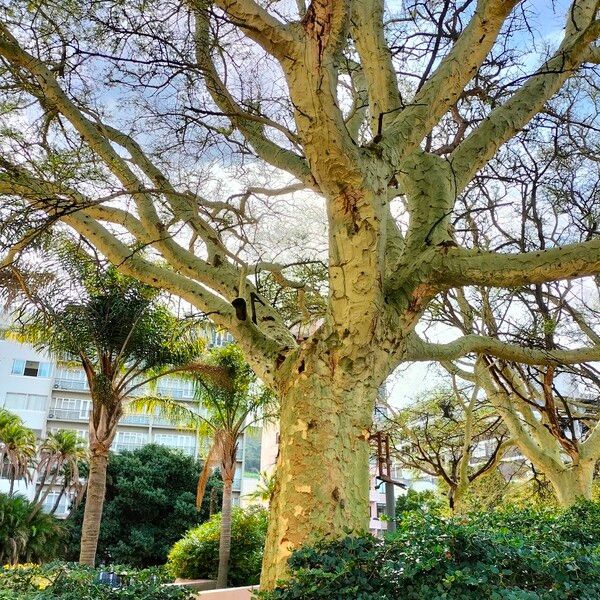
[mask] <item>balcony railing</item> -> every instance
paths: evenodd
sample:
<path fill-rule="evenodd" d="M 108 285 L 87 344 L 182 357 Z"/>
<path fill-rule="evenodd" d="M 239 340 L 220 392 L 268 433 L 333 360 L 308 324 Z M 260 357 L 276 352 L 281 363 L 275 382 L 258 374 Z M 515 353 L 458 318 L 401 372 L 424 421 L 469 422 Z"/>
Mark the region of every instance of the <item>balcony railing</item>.
<path fill-rule="evenodd" d="M 88 391 L 89 387 L 87 381 L 74 379 L 56 378 L 53 384 L 54 389 L 68 390 L 75 391 Z"/>
<path fill-rule="evenodd" d="M 141 414 L 139 415 L 135 414 L 127 415 L 121 418 L 120 421 L 121 424 L 147 425 L 149 425 L 151 420 L 149 415 Z"/>
<path fill-rule="evenodd" d="M 194 397 L 194 391 L 191 389 L 179 388 L 165 387 L 158 385 L 156 391 L 157 395 L 164 397 L 175 398 L 188 398 L 190 399 Z"/>
<path fill-rule="evenodd" d="M 84 412 L 76 409 L 72 409 L 52 408 L 52 406 L 49 410 L 48 418 L 55 420 L 82 421 L 88 422 L 89 420 L 90 411 Z"/>
<path fill-rule="evenodd" d="M 130 451 L 140 449 L 149 443 L 148 441 L 140 442 L 117 442 L 114 448 L 115 452 Z"/>

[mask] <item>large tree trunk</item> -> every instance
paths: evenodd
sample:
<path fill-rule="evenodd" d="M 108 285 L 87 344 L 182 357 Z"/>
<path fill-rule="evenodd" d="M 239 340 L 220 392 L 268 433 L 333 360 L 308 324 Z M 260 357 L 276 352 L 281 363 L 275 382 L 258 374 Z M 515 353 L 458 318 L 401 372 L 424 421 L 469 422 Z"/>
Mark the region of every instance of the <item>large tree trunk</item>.
<path fill-rule="evenodd" d="M 95 566 L 95 561 L 102 516 L 106 487 L 106 481 L 108 458 L 108 453 L 92 453 L 90 460 L 87 491 L 81 537 L 81 541 L 79 562 L 86 565 Z"/>
<path fill-rule="evenodd" d="M 557 472 L 547 471 L 545 473 L 552 485 L 560 504 L 566 508 L 574 504 L 579 500 L 584 499 L 591 500 L 592 496 L 592 487 L 594 475 L 595 465 L 593 461 L 581 462 L 569 468 Z"/>
<path fill-rule="evenodd" d="M 367 532 L 369 509 L 369 439 L 377 388 L 365 384 L 365 380 L 358 377 L 350 384 L 343 385 L 336 376 L 333 355 L 330 363 L 318 361 L 315 366 L 302 362 L 300 366 L 303 371 L 281 397 L 280 434 L 280 451 L 277 464 L 275 489 L 270 507 L 270 519 L 263 561 L 261 588 L 268 589 L 274 587 L 276 581 L 286 576 L 287 560 L 292 550 L 304 544 L 323 539 L 343 538 L 349 531 L 356 534 Z"/>

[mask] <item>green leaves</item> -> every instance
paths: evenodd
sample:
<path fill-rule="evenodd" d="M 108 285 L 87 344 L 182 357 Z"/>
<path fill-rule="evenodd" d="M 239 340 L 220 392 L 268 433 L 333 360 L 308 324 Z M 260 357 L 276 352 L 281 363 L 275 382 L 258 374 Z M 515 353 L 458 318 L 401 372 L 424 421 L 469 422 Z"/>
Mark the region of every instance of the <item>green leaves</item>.
<path fill-rule="evenodd" d="M 197 460 L 180 452 L 166 447 L 151 444 L 134 451 L 111 455 L 108 463 L 107 487 L 98 547 L 98 556 L 100 560 L 110 555 L 112 560 L 138 568 L 164 564 L 171 546 L 190 528 L 208 518 L 211 499 L 220 506 L 219 488 L 221 484 L 220 480 L 215 474 L 208 482 L 208 490 L 201 511 L 197 511 L 195 505 L 196 482 L 201 468 Z M 79 541 L 83 517 L 83 505 L 70 517 L 71 529 L 68 559 L 77 559 L 79 551 Z"/>
<path fill-rule="evenodd" d="M 577 600 L 597 598 L 600 594 L 600 504 L 583 503 L 567 511 L 556 512 L 546 509 L 509 509 L 447 520 L 433 515 L 406 513 L 400 522 L 398 532 L 385 541 L 371 537 L 349 538 L 297 550 L 290 559 L 291 579 L 273 592 L 260 594 L 262 600 L 363 598 L 373 600 L 478 600 L 485 598 L 503 600 Z"/>
<path fill-rule="evenodd" d="M 100 570 L 74 564 L 54 562 L 47 565 L 24 565 L 14 568 L 0 568 L 0 600 L 104 600 L 109 597 L 116 600 L 189 600 L 194 594 L 186 588 L 171 586 L 165 587 L 163 574 L 159 570 L 153 569 L 137 571 L 117 566 L 110 568 L 128 584 L 113 590 L 98 581 Z"/>
<path fill-rule="evenodd" d="M 234 508 L 232 512 L 232 533 L 229 578 L 229 585 L 249 585 L 258 583 L 261 568 L 263 548 L 267 529 L 267 511 L 257 508 L 245 510 Z M 169 555 L 168 569 L 173 576 L 185 578 L 207 578 L 216 579 L 218 567 L 219 543 L 221 524 L 221 513 L 211 516 L 209 521 L 187 532 L 183 538 L 174 545 Z"/>
<path fill-rule="evenodd" d="M 52 516 L 42 512 L 37 512 L 36 506 L 20 496 L 10 497 L 4 494 L 0 494 L 0 565 L 6 563 L 39 561 L 53 559 L 61 552 L 64 539 L 64 524 Z M 0 576 L 0 590 L 2 585 Z"/>

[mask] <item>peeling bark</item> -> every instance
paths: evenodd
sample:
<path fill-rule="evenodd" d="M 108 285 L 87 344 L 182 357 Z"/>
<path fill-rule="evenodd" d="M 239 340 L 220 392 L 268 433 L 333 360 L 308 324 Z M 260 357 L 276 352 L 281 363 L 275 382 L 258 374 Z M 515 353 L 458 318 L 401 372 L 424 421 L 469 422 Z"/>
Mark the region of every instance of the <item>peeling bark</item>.
<path fill-rule="evenodd" d="M 284 577 L 287 570 L 286 561 L 292 550 L 303 544 L 323 539 L 334 539 L 351 532 L 358 534 L 368 530 L 369 456 L 369 438 L 378 385 L 365 363 L 359 358 L 350 366 L 351 358 L 338 361 L 334 349 L 327 356 L 305 361 L 304 371 L 281 388 L 280 451 L 277 464 L 275 489 L 271 505 L 271 515 L 263 562 L 262 586 L 272 587 L 277 579 Z"/>

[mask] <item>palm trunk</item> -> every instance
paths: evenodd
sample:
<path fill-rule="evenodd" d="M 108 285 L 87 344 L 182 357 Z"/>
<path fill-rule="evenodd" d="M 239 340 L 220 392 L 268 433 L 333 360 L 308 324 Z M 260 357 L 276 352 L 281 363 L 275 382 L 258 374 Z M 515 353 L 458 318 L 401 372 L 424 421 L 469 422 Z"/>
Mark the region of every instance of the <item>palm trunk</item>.
<path fill-rule="evenodd" d="M 227 587 L 229 564 L 231 545 L 232 507 L 232 498 L 233 476 L 227 475 L 224 478 L 221 518 L 221 526 L 219 546 L 219 561 L 217 579 L 217 588 L 223 588 Z"/>
<path fill-rule="evenodd" d="M 64 494 L 66 489 L 65 486 L 63 486 L 50 512 L 51 516 L 55 514 L 57 509 Z"/>
<path fill-rule="evenodd" d="M 107 468 L 110 449 L 115 436 L 119 419 L 122 414 L 122 400 L 115 395 L 110 386 L 110 380 L 101 375 L 92 377 L 88 374 L 88 380 L 92 394 L 92 408 L 89 427 L 90 437 L 89 441 L 90 459 L 83 524 L 82 525 L 79 563 L 94 566 L 95 562 L 106 489 Z"/>
<path fill-rule="evenodd" d="M 14 491 L 14 485 L 16 477 L 16 471 L 14 467 L 11 468 L 12 472 L 10 478 L 9 496 L 12 496 Z"/>
<path fill-rule="evenodd" d="M 45 483 L 51 467 L 51 462 L 49 459 L 46 464 L 40 479 L 37 483 L 37 489 L 34 497 L 31 503 L 38 503 L 43 487 Z"/>
<path fill-rule="evenodd" d="M 79 563 L 91 566 L 95 566 L 95 561 L 106 489 L 106 481 L 108 458 L 107 453 L 92 453 L 90 461 L 87 491 L 81 537 L 81 541 Z"/>
<path fill-rule="evenodd" d="M 368 531 L 369 503 L 369 440 L 377 387 L 369 384 L 369 376 L 360 374 L 350 380 L 331 373 L 325 365 L 312 366 L 307 363 L 302 365 L 302 377 L 292 381 L 289 388 L 281 394 L 280 445 L 261 579 L 261 588 L 272 589 L 277 580 L 285 578 L 287 571 L 287 560 L 294 548 L 321 539 L 341 539 L 350 533 L 359 534 Z"/>
<path fill-rule="evenodd" d="M 59 475 L 59 471 L 63 464 L 57 463 L 55 466 L 55 471 L 52 477 L 50 482 L 44 491 L 40 498 L 38 494 L 38 499 L 35 507 L 30 514 L 29 519 L 30 522 L 36 516 L 41 509 L 46 499 L 56 483 Z M 42 485 L 45 483 L 46 477 L 46 473 L 43 480 Z"/>

